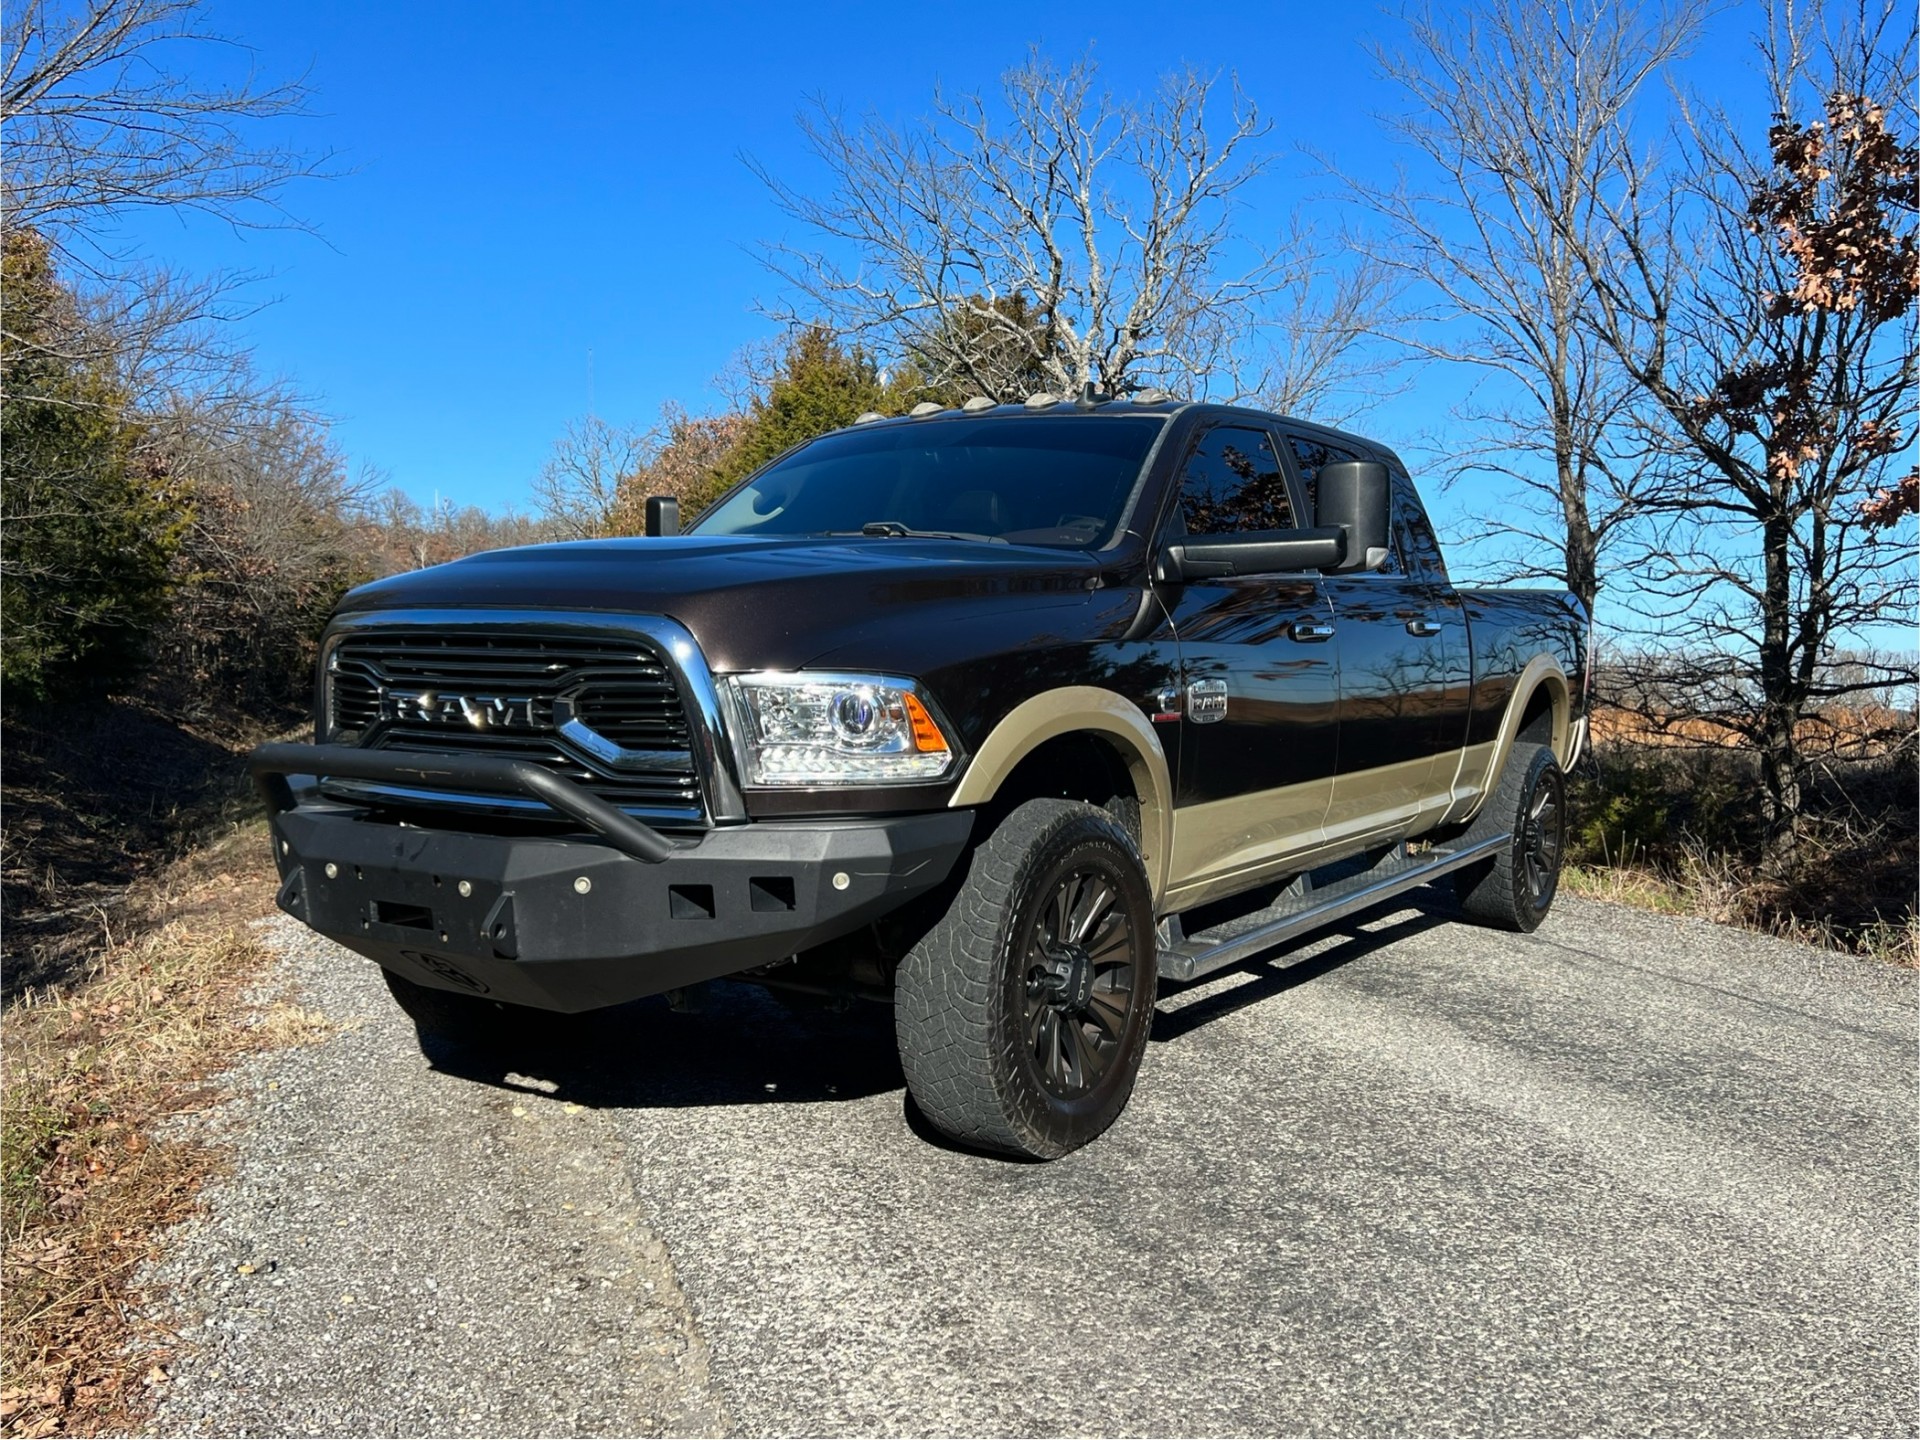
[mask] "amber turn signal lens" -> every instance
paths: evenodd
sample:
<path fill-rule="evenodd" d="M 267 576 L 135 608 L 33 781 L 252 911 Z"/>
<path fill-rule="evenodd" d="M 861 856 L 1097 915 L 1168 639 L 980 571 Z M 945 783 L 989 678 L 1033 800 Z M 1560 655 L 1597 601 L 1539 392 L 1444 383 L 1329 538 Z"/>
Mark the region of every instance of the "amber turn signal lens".
<path fill-rule="evenodd" d="M 923 704 L 915 694 L 907 692 L 904 699 L 916 750 L 922 753 L 945 752 L 950 749 L 946 738 Z"/>

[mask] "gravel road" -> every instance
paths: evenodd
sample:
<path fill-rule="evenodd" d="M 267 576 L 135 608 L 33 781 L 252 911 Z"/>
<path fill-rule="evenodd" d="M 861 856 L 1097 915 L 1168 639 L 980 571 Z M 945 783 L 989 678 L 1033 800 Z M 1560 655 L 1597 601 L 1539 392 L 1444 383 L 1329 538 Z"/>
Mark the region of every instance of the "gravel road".
<path fill-rule="evenodd" d="M 159 1434 L 1238 1433 L 1913 1433 L 1920 1427 L 1917 976 L 1705 925 L 1564 900 L 1538 936 L 1516 938 L 1448 922 L 1440 905 L 1372 914 L 1305 951 L 1164 995 L 1134 1106 L 1105 1140 L 1050 1167 L 975 1157 L 936 1143 L 906 1103 L 885 1012 L 793 1016 L 758 991 L 717 986 L 695 1016 L 644 1003 L 513 1056 L 513 1073 L 455 1053 L 424 1061 L 371 966 L 280 920 L 272 931 L 304 1000 L 344 1026 L 332 1039 L 253 1063 L 227 1116 L 239 1158 L 163 1267 L 180 1354 L 153 1429 Z"/>

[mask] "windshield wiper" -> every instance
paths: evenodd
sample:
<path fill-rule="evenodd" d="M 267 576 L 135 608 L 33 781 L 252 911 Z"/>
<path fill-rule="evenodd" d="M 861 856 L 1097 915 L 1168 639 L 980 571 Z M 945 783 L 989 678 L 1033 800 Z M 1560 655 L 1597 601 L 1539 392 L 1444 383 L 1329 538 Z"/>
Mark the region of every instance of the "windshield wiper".
<path fill-rule="evenodd" d="M 831 531 L 823 533 L 829 536 L 845 536 L 858 535 L 887 538 L 941 538 L 997 544 L 1009 544 L 1003 537 L 970 532 L 915 529 L 897 521 L 879 520 L 867 522 L 856 531 Z"/>

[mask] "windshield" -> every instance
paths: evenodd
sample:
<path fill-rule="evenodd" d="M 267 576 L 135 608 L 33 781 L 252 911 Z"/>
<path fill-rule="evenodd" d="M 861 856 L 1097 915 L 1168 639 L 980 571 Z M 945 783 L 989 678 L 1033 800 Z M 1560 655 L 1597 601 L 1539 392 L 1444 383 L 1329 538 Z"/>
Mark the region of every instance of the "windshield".
<path fill-rule="evenodd" d="M 810 443 L 770 466 L 700 519 L 691 532 L 705 535 L 794 536 L 846 533 L 954 535 L 1023 544 L 1092 548 L 1112 535 L 1164 418 L 1143 416 L 1066 418 L 985 416 L 834 433 Z"/>

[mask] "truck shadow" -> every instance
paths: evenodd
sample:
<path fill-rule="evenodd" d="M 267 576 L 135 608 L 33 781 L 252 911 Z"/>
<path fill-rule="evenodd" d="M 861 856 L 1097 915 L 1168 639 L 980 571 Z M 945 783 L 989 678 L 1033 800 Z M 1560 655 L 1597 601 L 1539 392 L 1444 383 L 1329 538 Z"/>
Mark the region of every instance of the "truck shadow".
<path fill-rule="evenodd" d="M 1256 957 L 1190 983 L 1162 981 L 1150 1040 L 1155 1043 L 1174 1042 L 1209 1023 L 1292 990 L 1396 942 L 1452 922 L 1457 914 L 1442 901 L 1422 901 L 1421 908 L 1408 913 L 1410 901 L 1402 896 L 1329 928 L 1305 943 Z M 1252 976 L 1231 988 L 1215 990 L 1188 1001 L 1185 997 L 1239 976 Z M 1392 924 L 1371 930 L 1360 928 L 1383 915 L 1397 915 Z M 1327 946 L 1301 959 L 1298 952 L 1308 946 Z"/>
<path fill-rule="evenodd" d="M 759 987 L 718 981 L 698 992 L 694 1013 L 674 1012 L 658 997 L 581 1017 L 529 1016 L 527 1031 L 502 1045 L 472 1046 L 432 1037 L 421 1042 L 426 1059 L 440 1073 L 505 1090 L 542 1095 L 592 1108 L 663 1109 L 735 1105 L 831 1103 L 862 1099 L 905 1088 L 889 1008 L 867 1002 L 842 1011 L 796 1008 Z M 1287 952 L 1256 958 L 1191 985 L 1164 983 L 1149 1037 L 1156 1044 L 1175 1043 L 1211 1023 L 1318 979 L 1402 939 L 1450 921 L 1451 913 L 1438 902 L 1407 915 L 1404 898 L 1346 920 L 1311 943 L 1327 947 L 1300 961 Z M 1397 915 L 1392 924 L 1371 930 L 1360 928 L 1383 914 Z M 1224 989 L 1212 989 L 1239 973 L 1255 977 Z M 930 1125 L 913 1125 L 933 1138 Z"/>
<path fill-rule="evenodd" d="M 528 1032 L 500 1045 L 467 1046 L 436 1038 L 421 1040 L 422 1049 L 434 1069 L 465 1079 L 598 1108 L 671 1108 L 780 1103 L 820 1103 L 859 1099 L 901 1088 L 905 1083 L 894 1046 L 891 1012 L 871 1003 L 844 1010 L 796 1010 L 760 987 L 718 981 L 697 991 L 694 1012 L 674 1012 L 658 997 L 578 1017 L 528 1015 Z"/>

